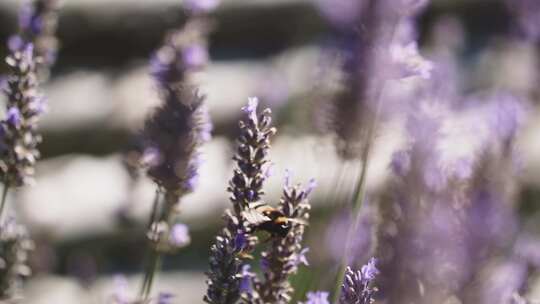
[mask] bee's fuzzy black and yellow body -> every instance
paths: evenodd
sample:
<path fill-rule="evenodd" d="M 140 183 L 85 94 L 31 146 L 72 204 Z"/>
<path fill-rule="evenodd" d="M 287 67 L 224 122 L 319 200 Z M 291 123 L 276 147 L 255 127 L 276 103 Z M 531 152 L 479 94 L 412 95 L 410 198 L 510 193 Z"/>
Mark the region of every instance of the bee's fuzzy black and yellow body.
<path fill-rule="evenodd" d="M 244 211 L 244 215 L 249 224 L 256 230 L 265 231 L 269 233 L 273 236 L 277 236 L 282 238 L 286 236 L 290 230 L 293 222 L 301 224 L 305 224 L 305 222 L 297 219 L 293 219 L 286 217 L 284 213 L 277 209 L 264 203 L 260 202 L 251 204 L 249 210 Z"/>

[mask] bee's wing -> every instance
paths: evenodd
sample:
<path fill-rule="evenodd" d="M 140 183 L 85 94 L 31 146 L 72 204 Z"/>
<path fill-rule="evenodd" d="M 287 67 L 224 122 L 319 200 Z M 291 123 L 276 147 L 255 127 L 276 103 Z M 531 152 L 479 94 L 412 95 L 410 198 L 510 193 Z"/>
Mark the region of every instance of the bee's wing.
<path fill-rule="evenodd" d="M 249 209 L 242 212 L 242 213 L 244 217 L 250 224 L 254 225 L 258 225 L 260 224 L 271 220 L 270 218 L 257 211 L 253 209 Z"/>
<path fill-rule="evenodd" d="M 306 226 L 308 225 L 308 222 L 306 220 L 294 218 L 287 218 L 287 222 L 295 223 Z"/>

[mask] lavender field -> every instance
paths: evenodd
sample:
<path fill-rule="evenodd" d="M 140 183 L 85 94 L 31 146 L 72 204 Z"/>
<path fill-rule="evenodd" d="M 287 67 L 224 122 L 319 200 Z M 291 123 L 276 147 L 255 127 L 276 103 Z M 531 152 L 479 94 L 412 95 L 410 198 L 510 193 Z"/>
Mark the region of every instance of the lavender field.
<path fill-rule="evenodd" d="M 220 304 L 540 304 L 540 7 L 540 0 L 0 0 L 0 303 L 161 304 L 199 303 Z"/>

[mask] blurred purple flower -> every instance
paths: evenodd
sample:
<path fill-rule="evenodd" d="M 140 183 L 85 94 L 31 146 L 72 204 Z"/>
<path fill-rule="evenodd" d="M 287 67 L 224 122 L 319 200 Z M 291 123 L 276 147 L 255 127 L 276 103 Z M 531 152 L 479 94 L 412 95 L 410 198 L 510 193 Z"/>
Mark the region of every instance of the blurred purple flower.
<path fill-rule="evenodd" d="M 523 261 L 533 266 L 538 269 L 540 269 L 540 238 L 532 235 L 523 233 L 523 234 L 519 236 L 514 246 L 514 253 L 518 259 Z"/>
<path fill-rule="evenodd" d="M 141 166 L 146 167 L 156 166 L 161 162 L 161 158 L 159 150 L 157 148 L 149 146 L 145 148 L 142 155 L 141 156 L 139 161 Z"/>
<path fill-rule="evenodd" d="M 361 10 L 364 5 L 365 1 L 361 0 L 317 0 L 316 3 L 319 10 L 326 19 L 331 22 L 334 26 L 339 27 L 345 27 L 353 25 L 357 19 L 360 14 Z"/>
<path fill-rule="evenodd" d="M 8 49 L 12 52 L 14 52 L 22 49 L 24 45 L 24 40 L 18 35 L 13 35 L 9 37 L 8 42 Z"/>
<path fill-rule="evenodd" d="M 481 282 L 480 291 L 481 291 L 478 303 L 484 304 L 497 303 L 511 303 L 514 293 L 522 287 L 526 280 L 526 265 L 519 261 L 508 261 L 497 264 L 491 269 L 487 278 Z"/>
<path fill-rule="evenodd" d="M 47 110 L 48 109 L 47 104 L 47 98 L 43 96 L 39 96 L 32 99 L 31 100 L 28 105 L 28 110 L 32 112 L 37 115 L 44 114 Z"/>
<path fill-rule="evenodd" d="M 50 68 L 56 60 L 58 45 L 58 40 L 55 36 L 58 20 L 59 0 L 36 0 L 32 1 L 27 1 L 22 7 L 19 12 L 19 33 L 11 37 L 8 42 L 9 49 L 12 51 L 18 51 L 23 49 L 25 45 L 31 43 L 36 46 L 35 55 L 41 59 L 37 64 L 37 73 L 41 80 L 46 80 L 50 72 Z"/>
<path fill-rule="evenodd" d="M 375 258 L 371 258 L 368 262 L 368 263 L 362 266 L 361 269 L 362 277 L 369 281 L 373 280 L 379 272 L 379 271 L 376 267 L 376 262 L 377 262 Z"/>
<path fill-rule="evenodd" d="M 390 166 L 394 173 L 395 174 L 399 176 L 403 176 L 406 175 L 409 170 L 410 170 L 411 164 L 410 154 L 405 151 L 398 151 L 393 154 Z"/>
<path fill-rule="evenodd" d="M 329 300 L 328 299 L 329 293 L 325 291 L 316 291 L 314 292 L 308 292 L 306 296 L 307 297 L 307 301 L 299 304 L 329 304 Z"/>
<path fill-rule="evenodd" d="M 148 168 L 148 175 L 159 185 L 165 189 L 168 194 L 177 196 L 176 202 L 183 195 L 192 191 L 198 176 L 198 168 L 200 164 L 199 151 L 200 147 L 205 141 L 206 134 L 201 137 L 201 130 L 204 130 L 199 126 L 209 123 L 203 120 L 206 115 L 202 114 L 204 97 L 193 90 L 178 92 L 165 91 L 165 104 L 154 112 L 146 122 L 143 134 L 146 142 L 146 146 L 159 151 L 159 161 Z"/>
<path fill-rule="evenodd" d="M 174 295 L 170 293 L 166 292 L 160 292 L 158 296 L 157 303 L 155 304 L 172 304 L 172 301 L 174 297 Z"/>
<path fill-rule="evenodd" d="M 179 223 L 174 225 L 173 225 L 170 232 L 170 240 L 172 245 L 177 248 L 185 247 L 187 245 L 191 242 L 191 240 L 189 232 L 189 228 L 184 224 Z"/>
<path fill-rule="evenodd" d="M 390 55 L 392 62 L 395 66 L 395 71 L 393 77 L 400 79 L 416 76 L 420 77 L 424 79 L 429 79 L 431 76 L 431 72 L 433 69 L 433 63 L 420 56 L 416 42 L 411 42 L 403 46 L 401 43 L 395 43 L 390 46 Z"/>
<path fill-rule="evenodd" d="M 197 69 L 202 67 L 206 65 L 208 61 L 208 49 L 204 46 L 199 45 L 197 44 L 188 46 L 182 50 L 183 61 L 186 66 L 191 69 Z"/>
<path fill-rule="evenodd" d="M 113 291 L 111 297 L 111 302 L 115 304 L 130 304 L 131 302 L 129 295 L 129 289 L 128 282 L 125 276 L 117 274 L 118 275 L 114 275 L 113 280 Z"/>
<path fill-rule="evenodd" d="M 23 281 L 26 277 L 30 276 L 32 272 L 29 266 L 29 253 L 33 250 L 35 245 L 30 238 L 26 228 L 18 224 L 13 217 L 9 217 L 0 224 L 0 302 L 7 303 L 17 302 L 22 296 L 22 287 Z"/>
<path fill-rule="evenodd" d="M 490 102 L 491 112 L 489 123 L 490 124 L 495 136 L 504 142 L 515 137 L 518 129 L 524 123 L 525 115 L 524 102 L 514 95 L 504 92 L 498 92 L 487 98 L 491 98 Z"/>
<path fill-rule="evenodd" d="M 7 116 L 7 122 L 12 126 L 16 128 L 17 128 L 20 126 L 21 122 L 21 114 L 18 108 L 14 107 L 12 107 L 8 109 Z"/>
<path fill-rule="evenodd" d="M 183 3 L 184 7 L 188 10 L 195 14 L 208 13 L 216 9 L 219 4 L 220 4 L 220 0 L 184 0 Z"/>
<path fill-rule="evenodd" d="M 325 240 L 326 247 L 330 256 L 335 262 L 339 262 L 343 258 L 343 253 L 347 251 L 351 253 L 347 262 L 349 265 L 356 261 L 367 259 L 371 251 L 373 243 L 372 237 L 375 231 L 377 218 L 376 210 L 369 202 L 362 206 L 359 212 L 359 217 L 356 231 L 348 232 L 354 225 L 351 212 L 344 212 L 336 214 L 332 219 L 326 231 Z M 351 233 L 351 238 L 347 244 L 347 234 Z"/>
<path fill-rule="evenodd" d="M 506 0 L 507 5 L 512 11 L 516 17 L 517 23 L 521 30 L 527 38 L 537 42 L 540 37 L 540 2 L 535 0 Z"/>

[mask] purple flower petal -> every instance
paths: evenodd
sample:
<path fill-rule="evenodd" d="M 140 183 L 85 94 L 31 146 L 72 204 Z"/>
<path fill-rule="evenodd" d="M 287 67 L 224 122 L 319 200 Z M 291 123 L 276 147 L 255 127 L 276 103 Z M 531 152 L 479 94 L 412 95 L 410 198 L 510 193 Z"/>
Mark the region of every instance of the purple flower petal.
<path fill-rule="evenodd" d="M 195 69 L 203 67 L 208 61 L 209 56 L 207 48 L 204 46 L 196 44 L 197 45 L 192 45 L 182 50 L 183 62 L 187 68 Z"/>
<path fill-rule="evenodd" d="M 12 107 L 8 109 L 7 116 L 7 122 L 11 125 L 15 127 L 19 127 L 21 123 L 21 114 L 18 108 L 14 107 Z"/>
<path fill-rule="evenodd" d="M 304 304 L 329 304 L 328 295 L 329 297 L 329 292 L 323 291 L 318 291 L 314 292 L 308 292 L 307 295 L 307 300 Z"/>
<path fill-rule="evenodd" d="M 177 248 L 180 248 L 185 246 L 189 244 L 191 240 L 189 233 L 189 228 L 184 224 L 178 223 L 180 224 L 175 224 L 172 228 L 170 234 L 170 240 L 173 246 Z"/>
<path fill-rule="evenodd" d="M 248 98 L 248 104 L 240 109 L 248 115 L 251 119 L 256 120 L 257 116 L 256 115 L 257 108 L 259 103 L 259 101 L 257 97 L 252 97 Z"/>

